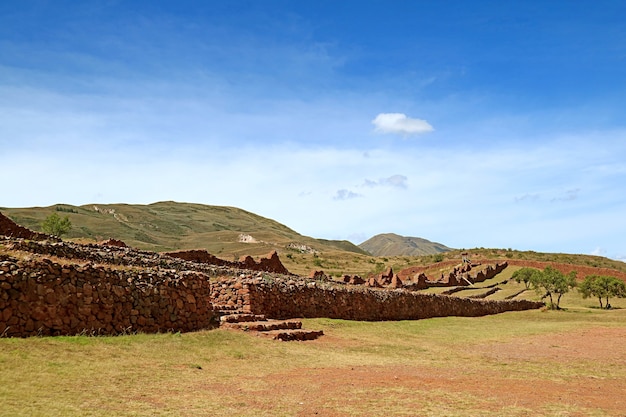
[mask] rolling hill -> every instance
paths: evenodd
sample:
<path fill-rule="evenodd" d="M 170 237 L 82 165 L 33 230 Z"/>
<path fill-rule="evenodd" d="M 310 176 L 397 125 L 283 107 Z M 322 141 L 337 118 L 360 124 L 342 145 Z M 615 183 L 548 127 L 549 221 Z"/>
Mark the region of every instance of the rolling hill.
<path fill-rule="evenodd" d="M 452 250 L 444 245 L 421 238 L 415 237 L 406 237 L 391 233 L 377 235 L 358 245 L 362 249 L 375 256 L 415 256 L 430 255 L 445 252 Z"/>
<path fill-rule="evenodd" d="M 46 217 L 55 212 L 62 216 L 68 216 L 74 226 L 66 238 L 99 241 L 111 238 L 120 239 L 129 245 L 137 248 L 155 251 L 164 251 L 194 249 L 205 249 L 213 254 L 234 256 L 247 255 L 263 255 L 273 250 L 282 250 L 288 248 L 296 252 L 346 251 L 362 255 L 366 252 L 350 242 L 317 239 L 301 235 L 284 225 L 272 220 L 238 208 L 174 202 L 160 202 L 146 205 L 112 204 L 93 204 L 78 206 L 62 204 L 46 207 L 24 208 L 0 208 L 3 213 L 19 224 L 36 231 L 41 231 L 41 223 Z"/>
<path fill-rule="evenodd" d="M 357 246 L 348 241 L 317 239 L 301 235 L 288 227 L 275 221 L 238 208 L 174 202 L 161 202 L 147 205 L 111 204 L 94 204 L 79 206 L 60 204 L 47 207 L 21 208 L 0 208 L 1 212 L 19 224 L 35 231 L 41 231 L 41 222 L 52 213 L 70 217 L 73 227 L 72 231 L 63 238 L 84 243 L 97 242 L 111 238 L 120 239 L 132 247 L 159 252 L 176 250 L 203 249 L 225 260 L 238 260 L 242 255 L 263 256 L 274 250 L 278 251 L 281 260 L 290 272 L 307 276 L 312 270 L 320 270 L 337 277 L 347 274 L 367 275 L 381 272 L 391 266 L 396 272 L 411 266 L 426 265 L 441 262 L 461 262 L 461 252 L 470 250 L 473 259 L 508 260 L 550 262 L 612 269 L 626 273 L 626 263 L 596 256 L 568 254 L 553 254 L 500 249 L 482 249 L 454 250 L 426 239 L 387 234 L 378 235 Z"/>

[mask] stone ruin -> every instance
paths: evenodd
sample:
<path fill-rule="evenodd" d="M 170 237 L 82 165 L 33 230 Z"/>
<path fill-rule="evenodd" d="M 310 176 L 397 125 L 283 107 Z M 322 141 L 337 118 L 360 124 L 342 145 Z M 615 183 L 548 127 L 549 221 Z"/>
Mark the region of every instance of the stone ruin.
<path fill-rule="evenodd" d="M 181 251 L 164 253 L 168 256 L 183 259 L 188 261 L 213 265 L 225 266 L 233 268 L 247 269 L 248 270 L 269 272 L 281 274 L 290 275 L 289 271 L 285 267 L 280 260 L 277 252 L 273 251 L 264 257 L 261 257 L 257 263 L 251 256 L 242 256 L 238 262 L 231 262 L 224 260 L 218 258 L 204 250 L 190 250 L 188 251 Z"/>
<path fill-rule="evenodd" d="M 223 277 L 218 279 L 214 287 L 213 300 L 228 309 L 263 315 L 278 319 L 285 319 L 293 317 L 316 318 L 321 317 L 365 321 L 410 320 L 437 317 L 454 316 L 474 317 L 510 311 L 519 311 L 544 307 L 543 303 L 524 300 L 516 300 L 500 301 L 452 297 L 397 289 L 369 288 L 365 286 L 348 286 L 327 282 L 291 279 L 286 277 L 272 278 L 250 275 L 244 277 L 234 278 Z"/>
<path fill-rule="evenodd" d="M 123 241 L 111 238 L 108 239 L 108 240 L 101 242 L 98 244 L 105 246 L 112 246 L 125 248 L 128 247 L 124 241 L 123 243 Z"/>
<path fill-rule="evenodd" d="M 395 274 L 390 266 L 385 272 L 373 276 L 368 279 L 364 279 L 357 275 L 344 275 L 342 283 L 354 285 L 363 285 L 372 288 L 393 288 L 391 289 L 403 288 L 410 291 L 415 291 L 425 289 L 431 287 L 443 287 L 466 286 L 485 281 L 494 277 L 501 272 L 508 266 L 507 261 L 486 266 L 474 274 L 469 273 L 472 269 L 472 265 L 468 263 L 464 263 L 460 266 L 456 266 L 447 274 L 442 274 L 436 279 L 431 279 L 423 272 L 414 273 L 412 276 L 408 274 L 403 270 L 399 274 Z M 316 274 L 323 274 L 323 271 L 317 271 Z M 402 273 L 404 278 L 399 277 Z"/>
<path fill-rule="evenodd" d="M 7 249 L 6 254 L 0 254 L 0 336 L 23 337 L 37 335 L 108 334 L 136 332 L 191 331 L 214 328 L 222 310 L 233 312 L 243 311 L 278 319 L 298 317 L 323 317 L 356 320 L 396 320 L 448 316 L 475 316 L 520 310 L 540 308 L 544 304 L 522 300 L 499 301 L 467 299 L 414 292 L 390 269 L 374 279 L 370 286 L 362 285 L 348 286 L 325 279 L 320 270 L 309 279 L 274 271 L 286 271 L 275 252 L 257 262 L 248 256 L 239 262 L 211 264 L 202 261 L 215 259 L 205 251 L 186 251 L 178 257 L 125 247 L 65 242 L 27 240 L 15 237 L 15 230 L 25 233 L 3 215 L 0 222 L 0 246 Z"/>
<path fill-rule="evenodd" d="M 35 232 L 28 229 L 17 224 L 7 217 L 0 212 L 0 235 L 5 236 L 33 240 L 52 240 L 59 241 L 59 239 L 53 236 L 42 233 Z"/>

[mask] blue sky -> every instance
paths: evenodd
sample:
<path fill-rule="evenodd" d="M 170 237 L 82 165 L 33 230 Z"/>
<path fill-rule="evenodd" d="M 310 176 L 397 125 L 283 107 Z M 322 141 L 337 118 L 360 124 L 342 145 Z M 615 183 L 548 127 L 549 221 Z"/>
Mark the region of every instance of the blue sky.
<path fill-rule="evenodd" d="M 98 203 L 147 203 L 170 200 L 239 207 L 276 220 L 307 236 L 360 242 L 376 234 L 389 232 L 427 238 L 456 248 L 499 247 L 547 252 L 590 253 L 626 260 L 626 5 L 623 1 L 256 1 L 24 1 L 0 2 L 0 164 L 3 168 L 1 207 L 20 207 Z"/>

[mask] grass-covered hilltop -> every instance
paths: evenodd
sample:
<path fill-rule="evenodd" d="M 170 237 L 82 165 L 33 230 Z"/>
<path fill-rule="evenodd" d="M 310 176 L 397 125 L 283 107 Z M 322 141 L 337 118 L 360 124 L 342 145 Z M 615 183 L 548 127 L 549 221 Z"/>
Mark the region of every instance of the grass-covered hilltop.
<path fill-rule="evenodd" d="M 239 208 L 175 202 L 159 202 L 147 205 L 113 204 L 91 204 L 80 206 L 61 204 L 45 207 L 23 208 L 0 208 L 2 212 L 17 223 L 35 231 L 41 231 L 44 220 L 53 213 L 69 218 L 73 226 L 65 238 L 69 240 L 86 243 L 102 241 L 111 238 L 117 239 L 134 248 L 160 252 L 178 250 L 202 249 L 225 260 L 236 260 L 243 256 L 261 256 L 275 250 L 289 271 L 301 275 L 307 275 L 313 270 L 323 270 L 329 275 L 338 277 L 347 274 L 367 275 L 381 272 L 391 266 L 395 272 L 414 265 L 458 263 L 466 252 L 475 259 L 553 262 L 591 267 L 607 268 L 626 272 L 625 263 L 598 256 L 575 254 L 554 254 L 508 249 L 455 249 L 422 238 L 385 234 L 375 236 L 357 246 L 351 242 L 319 239 L 302 235 L 282 224 Z"/>

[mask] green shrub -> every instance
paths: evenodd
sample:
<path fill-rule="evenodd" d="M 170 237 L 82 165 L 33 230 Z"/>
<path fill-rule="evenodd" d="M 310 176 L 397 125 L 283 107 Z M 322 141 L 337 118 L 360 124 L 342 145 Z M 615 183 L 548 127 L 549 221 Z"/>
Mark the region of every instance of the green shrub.
<path fill-rule="evenodd" d="M 60 237 L 63 235 L 68 233 L 71 229 L 72 225 L 68 217 L 61 218 L 57 213 L 53 213 L 47 217 L 42 224 L 42 230 L 46 233 L 51 235 Z"/>

